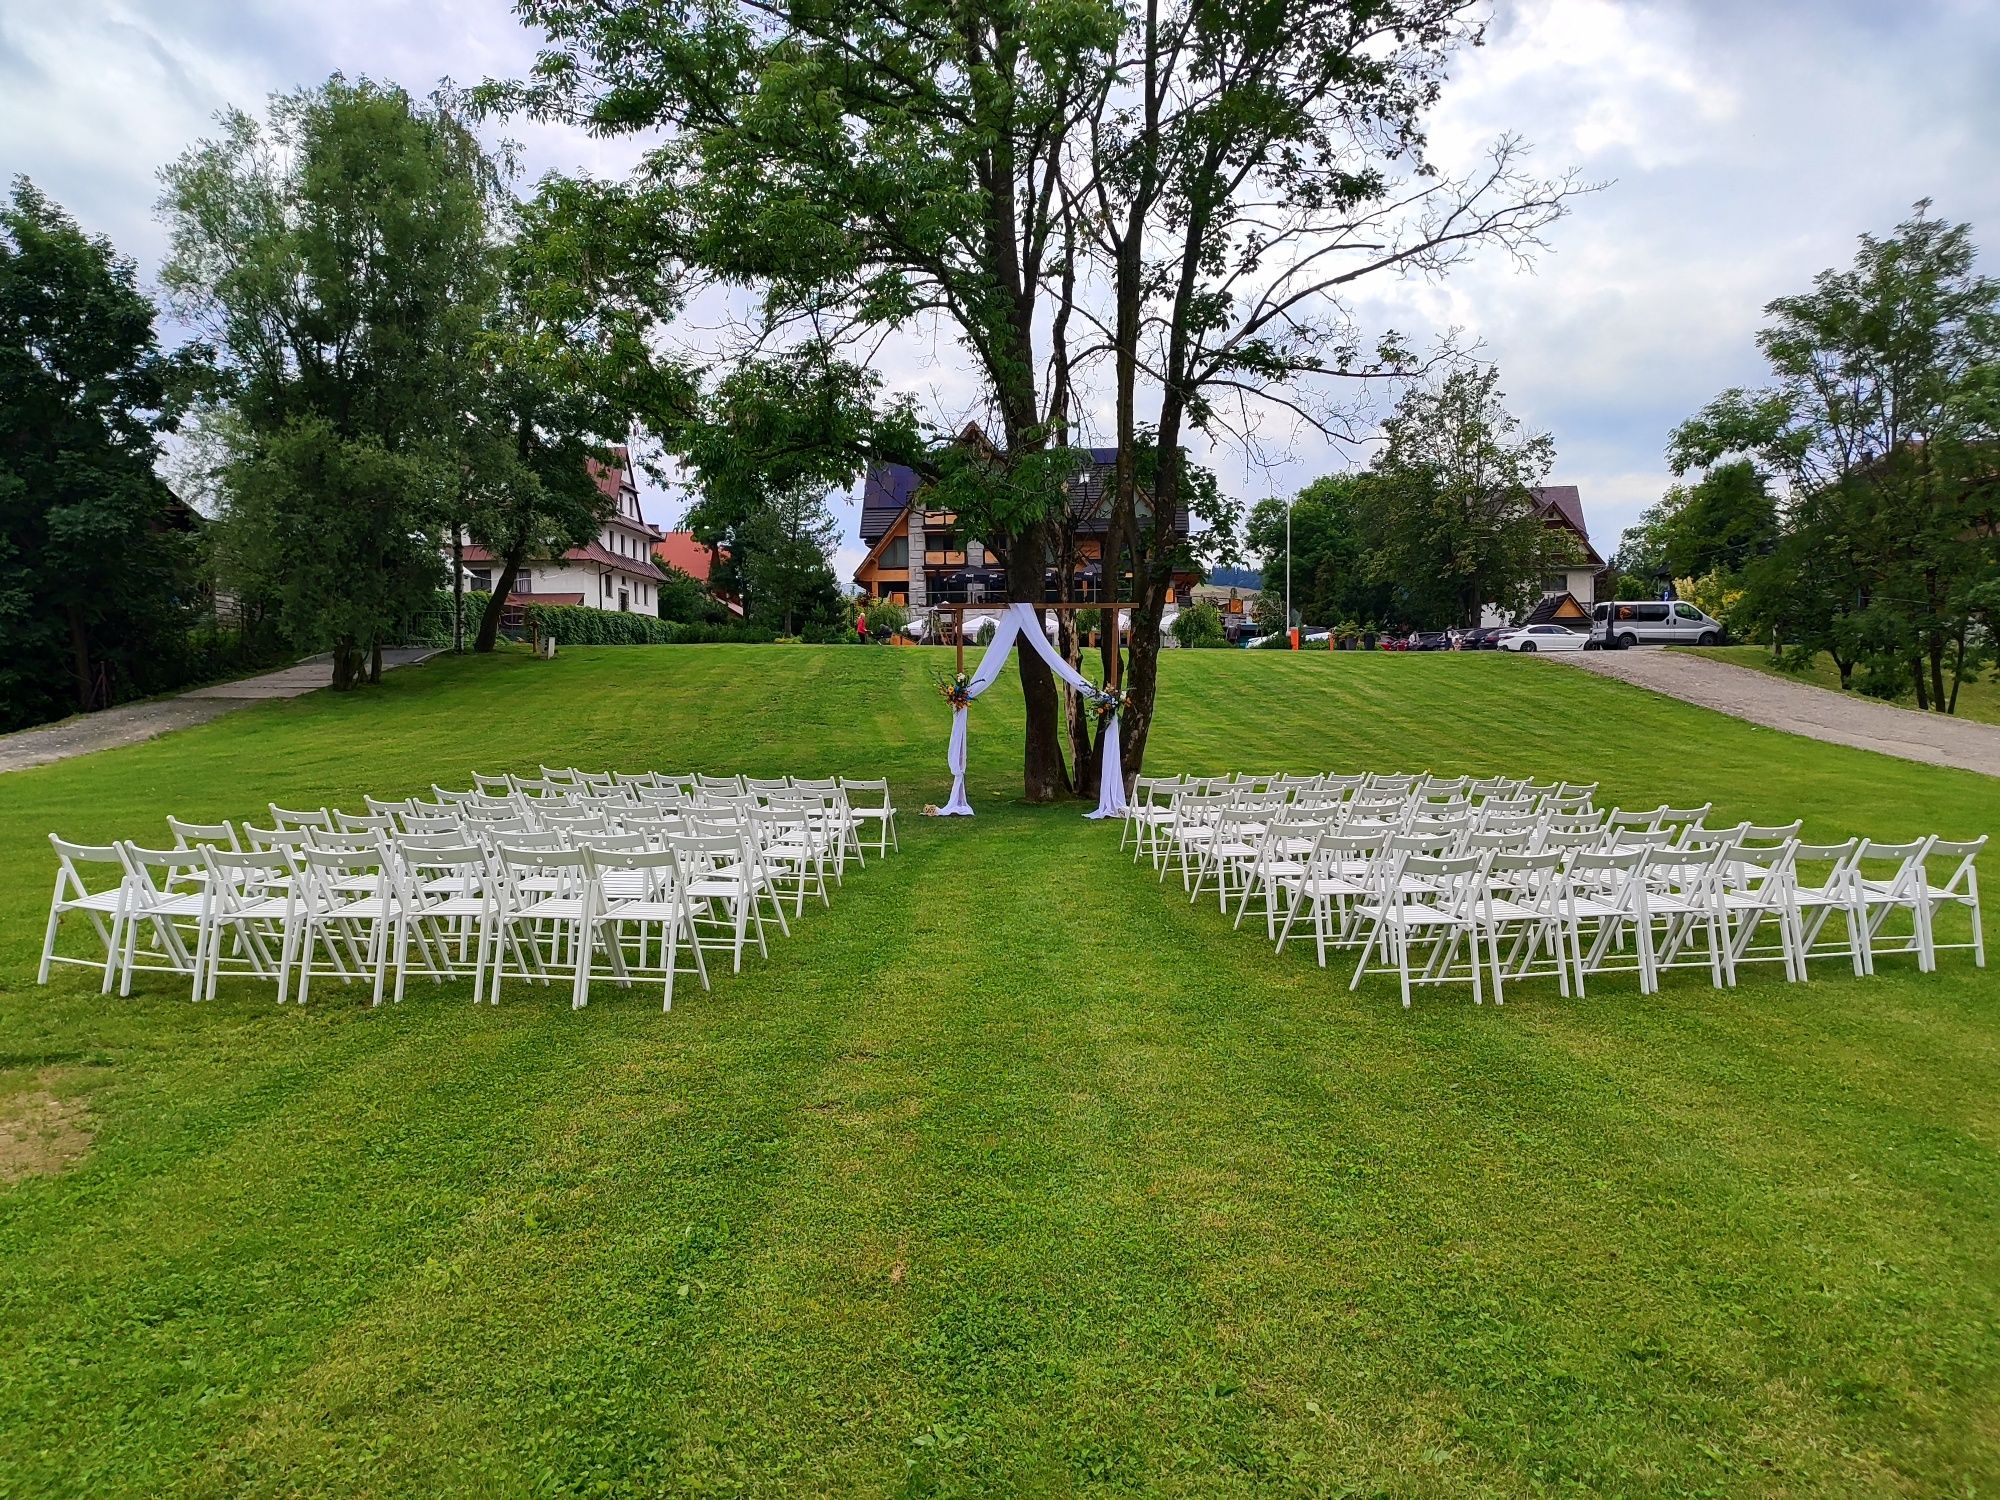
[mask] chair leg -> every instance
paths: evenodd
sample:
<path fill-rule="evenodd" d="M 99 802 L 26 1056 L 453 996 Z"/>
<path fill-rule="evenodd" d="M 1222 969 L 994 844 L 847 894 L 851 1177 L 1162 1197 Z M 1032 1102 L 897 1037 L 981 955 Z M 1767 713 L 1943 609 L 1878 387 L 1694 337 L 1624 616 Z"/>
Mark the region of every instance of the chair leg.
<path fill-rule="evenodd" d="M 45 985 L 49 982 L 54 948 L 58 932 L 61 914 L 60 898 L 61 886 L 59 882 L 55 893 L 52 897 L 48 921 L 45 930 L 45 940 L 41 955 L 37 981 L 38 985 Z M 106 959 L 107 971 L 110 965 L 110 956 L 107 952 Z"/>

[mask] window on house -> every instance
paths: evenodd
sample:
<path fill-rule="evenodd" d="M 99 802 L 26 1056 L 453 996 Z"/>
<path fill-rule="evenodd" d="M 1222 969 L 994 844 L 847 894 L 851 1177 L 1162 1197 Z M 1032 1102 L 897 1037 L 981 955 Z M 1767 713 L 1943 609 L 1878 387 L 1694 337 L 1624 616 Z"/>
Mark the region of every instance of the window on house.
<path fill-rule="evenodd" d="M 1553 594 L 1567 591 L 1569 586 L 1567 573 L 1562 572 L 1551 572 L 1545 576 L 1543 587 L 1545 593 Z"/>
<path fill-rule="evenodd" d="M 490 569 L 481 568 L 467 570 L 467 587 L 472 590 L 490 592 L 492 584 L 492 577 Z"/>
<path fill-rule="evenodd" d="M 524 594 L 531 593 L 533 589 L 533 576 L 531 570 L 523 569 L 517 573 L 513 587 L 514 592 Z"/>
<path fill-rule="evenodd" d="M 909 544 L 907 536 L 899 536 L 890 541 L 884 548 L 880 558 L 880 566 L 884 568 L 907 568 L 909 561 Z"/>

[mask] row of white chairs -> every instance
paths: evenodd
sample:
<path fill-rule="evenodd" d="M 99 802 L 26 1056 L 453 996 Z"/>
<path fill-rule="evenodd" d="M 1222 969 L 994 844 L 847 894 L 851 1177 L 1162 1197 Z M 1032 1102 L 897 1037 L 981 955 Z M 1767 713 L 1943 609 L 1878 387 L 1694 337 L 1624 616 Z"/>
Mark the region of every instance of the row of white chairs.
<path fill-rule="evenodd" d="M 1877 955 L 1904 951 L 1932 971 L 1940 951 L 1965 947 L 1984 965 L 1976 859 L 1986 839 L 1806 844 L 1797 825 L 1708 827 L 1709 806 L 1628 811 L 1569 808 L 1560 788 L 1545 792 L 1541 811 L 1491 811 L 1516 799 L 1495 795 L 1475 806 L 1436 810 L 1450 803 L 1413 780 L 1392 809 L 1366 789 L 1345 787 L 1331 800 L 1315 790 L 1177 784 L 1138 788 L 1127 833 L 1138 860 L 1150 849 L 1161 872 L 1178 867 L 1191 902 L 1210 892 L 1239 928 L 1255 905 L 1277 950 L 1308 927 L 1322 967 L 1331 948 L 1359 950 L 1351 988 L 1376 964 L 1396 967 L 1406 1006 L 1413 986 L 1461 983 L 1500 1001 L 1507 981 L 1552 976 L 1563 994 L 1583 994 L 1589 974 L 1630 971 L 1651 994 L 1668 968 L 1701 967 L 1717 986 L 1733 985 L 1743 964 L 1774 961 L 1792 980 L 1805 980 L 1813 961 L 1838 956 L 1858 974 L 1873 973 Z M 1952 906 L 1969 912 L 1970 936 L 1956 941 L 1939 935 L 1939 915 Z"/>
<path fill-rule="evenodd" d="M 279 1000 L 306 999 L 315 976 L 372 983 L 375 1004 L 394 974 L 394 998 L 401 1000 L 411 967 L 436 980 L 471 977 L 475 998 L 497 1002 L 503 979 L 568 980 L 576 1007 L 587 1003 L 591 979 L 659 980 L 670 1008 L 676 973 L 691 972 L 708 988 L 707 952 L 726 948 L 738 970 L 748 945 L 767 954 L 766 922 L 789 934 L 784 905 L 801 914 L 808 894 L 827 904 L 850 854 L 862 860 L 862 828 L 871 828 L 878 853 L 895 848 L 892 807 L 884 791 L 876 820 L 858 818 L 842 792 L 790 784 L 751 796 L 739 785 L 684 800 L 677 810 L 629 805 L 615 818 L 596 812 L 584 820 L 492 815 L 463 803 L 450 827 L 388 813 L 272 808 L 272 827 L 168 820 L 174 848 L 74 844 L 51 835 L 58 866 L 39 974 L 45 984 L 56 962 L 102 969 L 104 991 L 130 992 L 133 974 L 160 970 L 189 977 L 195 997 L 211 997 L 226 973 L 276 982 Z M 57 952 L 65 918 L 81 918 L 96 934 L 97 953 Z"/>

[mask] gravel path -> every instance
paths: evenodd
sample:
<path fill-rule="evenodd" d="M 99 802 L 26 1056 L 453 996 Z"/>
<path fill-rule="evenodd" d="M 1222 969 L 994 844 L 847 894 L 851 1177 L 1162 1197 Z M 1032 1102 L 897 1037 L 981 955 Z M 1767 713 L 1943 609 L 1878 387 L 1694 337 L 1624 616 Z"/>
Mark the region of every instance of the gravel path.
<path fill-rule="evenodd" d="M 0 735 L 0 773 L 41 766 L 91 752 L 139 743 L 170 732 L 205 722 L 258 702 L 298 697 L 329 685 L 330 657 L 322 654 L 281 670 L 197 689 L 179 696 L 123 705 L 36 728 Z M 418 663 L 437 653 L 435 648 L 397 648 L 384 651 L 384 670 Z"/>
<path fill-rule="evenodd" d="M 1662 649 L 1639 649 L 1550 655 L 1544 660 L 1570 663 L 1592 672 L 1771 728 L 1921 762 L 2000 776 L 2000 727 L 1917 711 L 1682 652 Z"/>

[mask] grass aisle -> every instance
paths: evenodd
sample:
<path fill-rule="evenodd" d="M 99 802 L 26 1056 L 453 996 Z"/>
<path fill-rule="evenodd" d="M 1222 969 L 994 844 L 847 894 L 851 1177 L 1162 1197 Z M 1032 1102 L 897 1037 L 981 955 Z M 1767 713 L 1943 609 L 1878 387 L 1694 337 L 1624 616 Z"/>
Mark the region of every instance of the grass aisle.
<path fill-rule="evenodd" d="M 1756 979 L 1725 995 L 1685 975 L 1652 1000 L 1607 981 L 1581 1004 L 1523 985 L 1500 1012 L 1437 996 L 1406 1016 L 1386 986 L 1269 947 L 1130 865 L 1077 808 L 1017 808 L 1019 699 L 1004 685 L 974 711 L 972 824 L 913 816 L 942 793 L 943 717 L 916 652 L 681 647 L 430 665 L 365 698 L 274 705 L 158 742 L 0 781 L 0 1099 L 43 1088 L 88 1106 L 95 1133 L 78 1165 L 0 1189 L 0 1495 L 787 1493 L 1014 1494 L 1973 1494 L 2000 1480 L 2000 982 L 1955 955 L 1935 977 L 1889 961 L 1876 981 Z M 242 987 L 198 1008 L 164 980 L 107 1000 L 76 975 L 33 986 L 51 827 L 80 838 L 151 832 L 167 810 L 202 817 L 405 790 L 536 762 L 890 775 L 907 810 L 903 854 L 857 873 L 771 957 L 660 1014 L 656 995 L 597 989 L 586 1013 L 523 985 L 492 1009 L 425 984 L 380 1013 L 331 984 L 303 1014 Z M 1221 654 L 1168 658 L 1154 766 L 1425 766 L 1599 778 L 1609 801 L 1707 800 L 1729 817 L 1806 816 L 1808 834 L 2000 831 L 1994 782 L 1784 738 L 1580 674 L 1512 660 Z"/>

